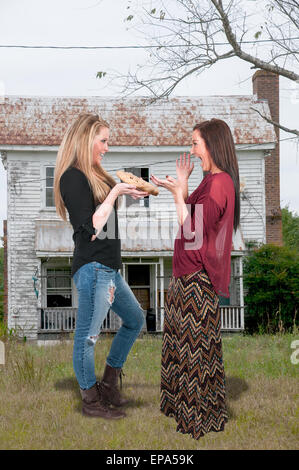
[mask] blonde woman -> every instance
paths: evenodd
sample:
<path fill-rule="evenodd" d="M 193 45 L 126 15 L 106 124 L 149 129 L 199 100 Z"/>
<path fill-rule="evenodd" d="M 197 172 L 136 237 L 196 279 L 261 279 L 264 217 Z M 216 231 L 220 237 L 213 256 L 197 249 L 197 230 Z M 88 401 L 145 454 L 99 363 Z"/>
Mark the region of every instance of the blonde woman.
<path fill-rule="evenodd" d="M 79 385 L 83 403 L 82 410 L 83 415 L 113 419 L 122 418 L 127 414 L 120 408 L 129 401 L 120 396 L 117 382 L 129 352 L 140 332 L 144 322 L 143 312 L 133 293 L 118 271 L 121 266 L 121 242 L 119 238 L 117 212 L 119 196 L 126 194 L 136 199 L 148 196 L 148 193 L 138 191 L 134 186 L 123 183 L 116 183 L 112 176 L 101 165 L 103 157 L 108 150 L 109 134 L 109 125 L 97 115 L 86 113 L 80 115 L 69 128 L 64 136 L 57 155 L 54 180 L 54 194 L 57 213 L 66 221 L 66 208 L 74 231 L 73 238 L 75 246 L 72 263 L 72 274 L 78 293 L 78 306 L 76 326 L 74 338 L 73 363 L 75 374 Z M 102 382 L 97 382 L 95 374 L 94 349 L 101 326 L 110 308 L 122 319 L 122 325 L 114 338 L 107 358 Z"/>

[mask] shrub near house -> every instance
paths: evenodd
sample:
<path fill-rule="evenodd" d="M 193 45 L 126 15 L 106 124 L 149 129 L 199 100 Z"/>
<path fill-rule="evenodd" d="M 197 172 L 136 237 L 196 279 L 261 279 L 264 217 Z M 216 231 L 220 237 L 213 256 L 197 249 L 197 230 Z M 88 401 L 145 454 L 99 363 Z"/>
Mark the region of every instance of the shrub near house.
<path fill-rule="evenodd" d="M 279 246 L 271 244 L 266 244 L 259 248 L 255 248 L 244 261 L 244 285 L 247 290 L 247 294 L 244 299 L 246 307 L 245 320 L 246 331 L 251 333 L 255 332 L 268 333 L 291 331 L 298 326 L 298 317 L 297 313 L 299 301 L 299 254 L 296 249 L 292 249 L 286 246 Z"/>

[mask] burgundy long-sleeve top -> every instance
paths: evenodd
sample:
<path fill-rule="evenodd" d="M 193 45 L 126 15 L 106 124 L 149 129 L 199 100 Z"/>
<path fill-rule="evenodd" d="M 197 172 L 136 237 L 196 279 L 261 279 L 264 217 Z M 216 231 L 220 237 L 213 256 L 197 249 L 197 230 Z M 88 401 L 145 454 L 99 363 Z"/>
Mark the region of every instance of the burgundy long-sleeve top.
<path fill-rule="evenodd" d="M 217 294 L 224 297 L 229 297 L 229 287 L 231 271 L 231 255 L 235 200 L 235 192 L 233 180 L 229 174 L 225 172 L 218 173 L 208 173 L 194 192 L 185 201 L 189 213 L 184 222 L 180 227 L 174 244 L 173 267 L 173 276 L 178 277 L 204 269 L 207 273 L 212 284 Z M 196 234 L 192 238 L 192 232 Z"/>

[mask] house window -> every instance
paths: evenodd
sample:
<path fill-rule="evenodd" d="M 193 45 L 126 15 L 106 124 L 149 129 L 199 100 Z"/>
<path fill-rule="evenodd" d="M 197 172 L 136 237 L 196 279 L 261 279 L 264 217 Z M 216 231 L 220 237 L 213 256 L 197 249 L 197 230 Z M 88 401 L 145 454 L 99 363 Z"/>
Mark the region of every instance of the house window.
<path fill-rule="evenodd" d="M 46 167 L 46 182 L 45 193 L 46 207 L 53 207 L 55 206 L 54 201 L 54 194 L 53 190 L 54 182 L 54 167 Z"/>
<path fill-rule="evenodd" d="M 47 290 L 46 295 L 47 303 L 47 307 L 71 307 L 72 303 L 71 268 L 67 267 L 63 268 L 47 268 Z"/>
<path fill-rule="evenodd" d="M 129 196 L 126 196 L 126 207 L 134 206 L 145 207 L 149 207 L 149 196 L 147 196 L 138 200 L 136 200 Z M 125 168 L 125 171 L 128 172 L 132 173 L 137 176 L 142 178 L 146 181 L 148 182 L 149 180 L 149 168 L 139 168 L 134 167 L 130 168 Z"/>
<path fill-rule="evenodd" d="M 226 298 L 226 297 L 219 296 L 219 305 L 222 306 L 229 306 L 230 304 L 230 297 Z"/>

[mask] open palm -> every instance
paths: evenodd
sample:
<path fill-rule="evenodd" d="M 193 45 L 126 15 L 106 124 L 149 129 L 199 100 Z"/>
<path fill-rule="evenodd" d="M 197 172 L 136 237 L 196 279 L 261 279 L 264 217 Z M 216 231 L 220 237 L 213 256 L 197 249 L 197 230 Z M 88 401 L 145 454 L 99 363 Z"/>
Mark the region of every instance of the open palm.
<path fill-rule="evenodd" d="M 188 179 L 192 172 L 194 168 L 194 163 L 190 164 L 190 153 L 186 159 L 186 153 L 184 153 L 184 156 L 180 155 L 180 159 L 176 159 L 176 173 L 179 181 L 180 180 Z"/>

